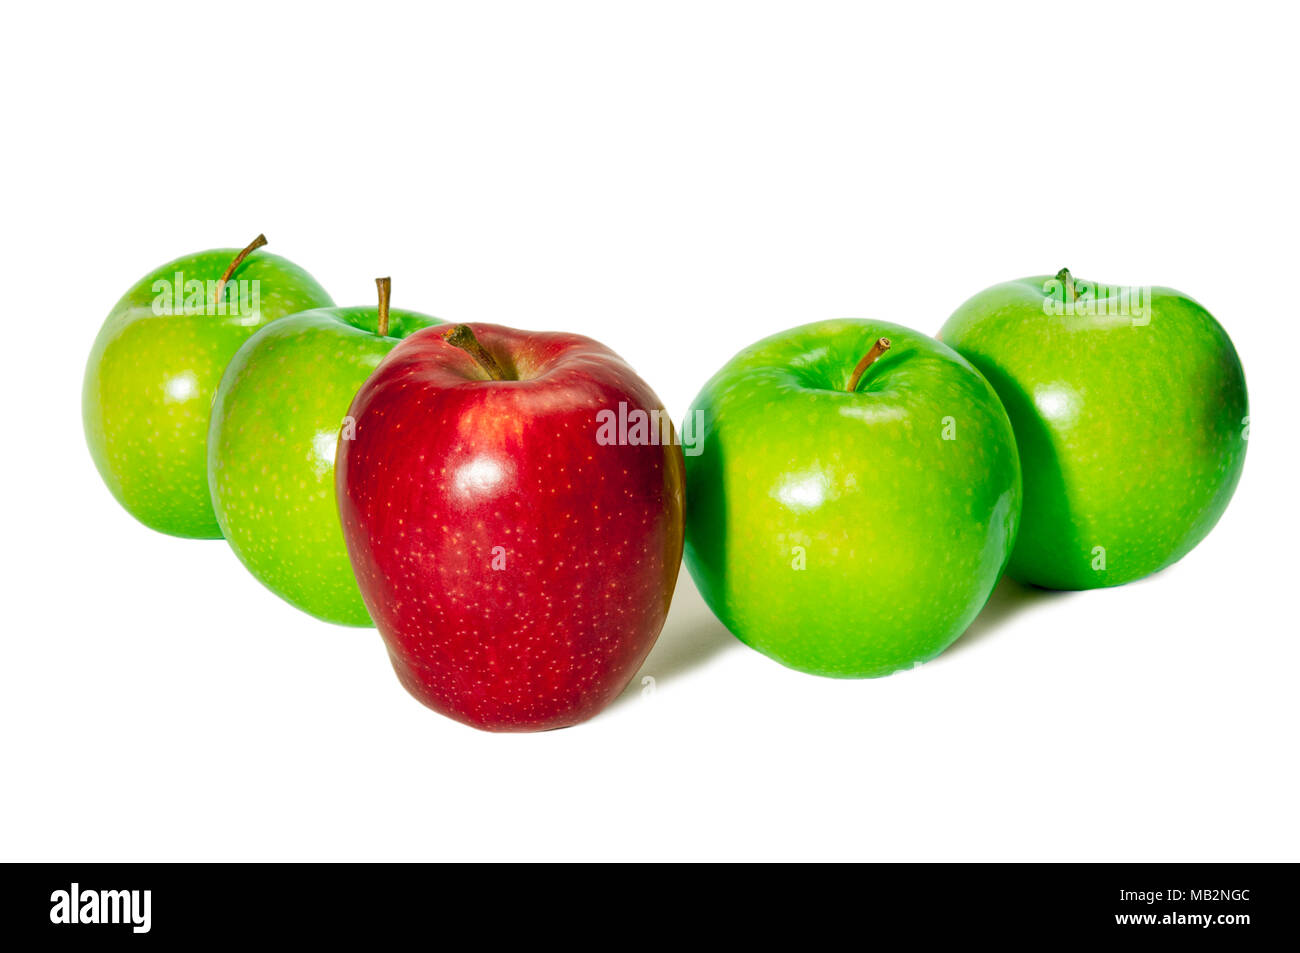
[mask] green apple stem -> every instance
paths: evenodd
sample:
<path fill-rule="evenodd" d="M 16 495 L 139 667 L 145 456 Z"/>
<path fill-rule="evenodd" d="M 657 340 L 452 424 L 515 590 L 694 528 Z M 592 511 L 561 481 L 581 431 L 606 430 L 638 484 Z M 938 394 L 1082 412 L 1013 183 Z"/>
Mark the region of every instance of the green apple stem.
<path fill-rule="evenodd" d="M 1063 283 L 1065 299 L 1067 301 L 1072 301 L 1076 300 L 1077 294 L 1073 277 L 1068 268 L 1063 268 L 1056 274 L 1056 279 Z"/>
<path fill-rule="evenodd" d="M 241 263 L 255 250 L 266 245 L 268 241 L 264 234 L 260 234 L 236 255 L 227 267 L 217 283 L 216 290 L 216 300 L 220 303 L 227 283 Z"/>
<path fill-rule="evenodd" d="M 885 337 L 881 337 L 873 345 L 856 366 L 851 376 L 846 389 L 850 393 L 855 392 L 866 370 L 883 354 L 891 348 L 891 341 Z"/>
<path fill-rule="evenodd" d="M 390 312 L 391 278 L 387 277 L 375 278 L 378 291 L 378 309 L 377 334 L 381 337 L 387 336 L 389 328 Z"/>
<path fill-rule="evenodd" d="M 483 369 L 488 374 L 490 379 L 498 381 L 506 379 L 506 375 L 497 361 L 481 344 L 467 325 L 460 324 L 451 328 L 449 332 L 443 338 L 446 342 L 468 353 Z"/>

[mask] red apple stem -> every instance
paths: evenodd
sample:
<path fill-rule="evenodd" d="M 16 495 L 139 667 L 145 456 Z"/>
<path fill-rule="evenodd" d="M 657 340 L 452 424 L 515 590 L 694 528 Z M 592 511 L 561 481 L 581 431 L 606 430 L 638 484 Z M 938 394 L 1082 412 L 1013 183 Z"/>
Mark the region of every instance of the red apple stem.
<path fill-rule="evenodd" d="M 1070 301 L 1076 300 L 1077 294 L 1073 277 L 1068 268 L 1063 268 L 1056 274 L 1056 279 L 1064 284 L 1064 288 L 1065 300 Z"/>
<path fill-rule="evenodd" d="M 891 341 L 885 337 L 880 337 L 857 364 L 851 376 L 846 389 L 850 393 L 855 392 L 866 370 L 882 355 L 891 348 Z"/>
<path fill-rule="evenodd" d="M 216 301 L 221 301 L 226 284 L 239 266 L 254 250 L 266 245 L 268 241 L 264 234 L 260 234 L 236 255 L 227 267 L 217 283 L 216 290 Z"/>
<path fill-rule="evenodd" d="M 460 324 L 452 327 L 443 338 L 446 342 L 468 353 L 482 368 L 488 375 L 490 379 L 499 381 L 506 379 L 506 374 L 496 360 L 477 339 L 468 325 Z"/>
<path fill-rule="evenodd" d="M 384 337 L 388 334 L 390 319 L 390 309 L 391 281 L 390 277 L 375 278 L 378 291 L 378 310 L 377 333 L 380 337 Z"/>

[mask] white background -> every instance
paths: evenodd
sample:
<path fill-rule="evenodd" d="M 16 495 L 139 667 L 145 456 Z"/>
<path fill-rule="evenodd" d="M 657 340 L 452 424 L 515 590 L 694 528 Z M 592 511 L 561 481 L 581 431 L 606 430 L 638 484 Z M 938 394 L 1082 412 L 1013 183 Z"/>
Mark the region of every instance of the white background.
<path fill-rule="evenodd" d="M 383 4 L 25 5 L 6 13 L 0 255 L 11 296 L 3 343 L 4 626 L 0 652 L 0 857 L 7 859 L 859 858 L 868 859 L 1298 859 L 1295 433 L 1298 294 L 1295 12 L 1279 7 L 1116 4 L 1002 6 L 660 3 L 468 4 L 425 10 Z M 679 418 L 706 377 L 746 343 L 792 325 L 846 314 L 896 321 L 933 333 L 967 295 L 1002 280 L 1069 267 L 1088 280 L 1174 286 L 1198 297 L 1230 331 L 1248 372 L 1254 432 L 1243 480 L 1219 528 L 1178 566 L 1119 590 L 1049 595 L 1004 583 L 972 630 L 933 664 L 882 680 L 840 682 L 796 674 L 737 643 L 712 619 L 684 573 L 665 632 L 642 673 L 656 678 L 586 725 L 542 735 L 492 736 L 428 712 L 398 687 L 376 633 L 318 624 L 261 588 L 222 543 L 172 540 L 137 525 L 103 488 L 83 443 L 79 407 L 82 366 L 104 314 L 139 275 L 184 252 L 243 243 L 259 231 L 323 282 L 341 304 L 370 303 L 375 275 L 392 274 L 395 303 L 453 319 L 590 333 L 628 357 Z"/>

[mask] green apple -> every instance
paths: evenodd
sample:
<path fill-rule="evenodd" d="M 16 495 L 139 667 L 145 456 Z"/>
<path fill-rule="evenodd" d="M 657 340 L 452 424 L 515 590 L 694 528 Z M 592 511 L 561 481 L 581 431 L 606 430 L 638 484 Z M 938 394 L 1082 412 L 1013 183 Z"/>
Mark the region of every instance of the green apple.
<path fill-rule="evenodd" d="M 1206 309 L 1185 294 L 1166 288 L 1131 288 L 1082 282 L 1063 270 L 1055 276 L 1037 276 L 994 286 L 967 300 L 944 325 L 940 337 L 982 371 L 1000 395 L 1016 430 L 1024 478 L 1024 520 L 1008 571 L 1018 580 L 1053 589 L 1086 589 L 1124 584 L 1162 569 L 1184 556 L 1208 534 L 1227 507 L 1243 468 L 1248 430 L 1247 390 L 1241 363 L 1227 334 Z"/>
<path fill-rule="evenodd" d="M 710 380 L 695 400 L 685 425 L 698 435 L 686 454 L 687 508 L 686 562 L 706 603 L 740 640 L 791 667 L 814 674 L 842 677 L 878 677 L 932 658 L 954 642 L 985 604 L 1010 556 L 1020 512 L 1020 474 L 1012 427 L 992 387 L 962 357 L 934 339 L 894 324 L 846 319 L 805 325 L 770 337 L 742 350 Z"/>
<path fill-rule="evenodd" d="M 147 526 L 178 537 L 219 538 L 220 532 L 208 493 L 205 444 L 212 401 L 225 366 L 238 349 L 261 326 L 289 314 L 334 303 L 308 272 L 282 257 L 256 250 L 267 242 L 260 235 L 246 249 L 214 249 L 180 258 L 153 270 L 124 294 L 106 319 L 94 343 L 85 369 L 82 402 L 84 428 L 92 457 L 106 485 L 125 509 Z"/>
<path fill-rule="evenodd" d="M 290 603 L 326 621 L 357 626 L 372 625 L 349 562 L 336 503 L 334 468 L 338 437 L 351 438 L 348 409 L 357 391 L 392 348 L 411 332 L 442 322 L 425 314 L 388 308 L 389 281 L 379 278 L 380 306 L 314 309 L 279 320 L 260 330 L 241 347 L 226 369 L 214 402 L 208 438 L 207 474 L 217 521 L 236 554 L 257 579 Z"/>

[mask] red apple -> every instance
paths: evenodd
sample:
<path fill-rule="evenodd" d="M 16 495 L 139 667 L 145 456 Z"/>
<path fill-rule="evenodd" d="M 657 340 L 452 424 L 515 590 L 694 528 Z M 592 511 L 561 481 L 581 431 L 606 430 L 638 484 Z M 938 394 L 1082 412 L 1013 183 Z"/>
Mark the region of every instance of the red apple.
<path fill-rule="evenodd" d="M 683 547 L 684 468 L 682 452 L 659 398 L 621 358 L 594 340 L 574 334 L 525 332 L 487 324 L 428 327 L 397 345 L 355 396 L 337 451 L 336 484 L 344 536 L 364 601 L 385 641 L 399 680 L 417 699 L 440 713 L 482 729 L 501 731 L 547 730 L 576 724 L 596 714 L 628 685 L 662 629 L 678 573 Z M 613 416 L 634 422 L 621 429 L 603 425 Z M 649 419 L 664 422 L 663 430 L 635 424 Z"/>

